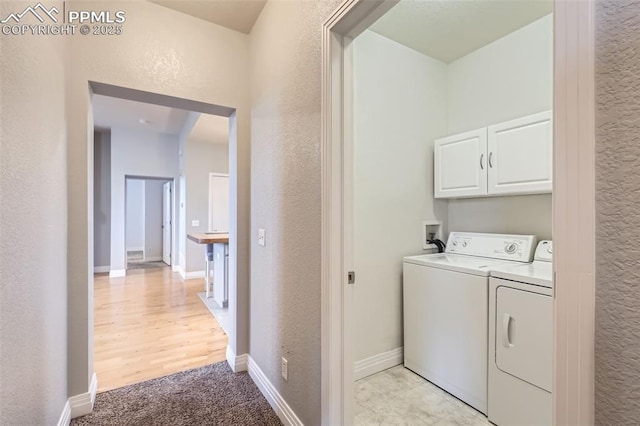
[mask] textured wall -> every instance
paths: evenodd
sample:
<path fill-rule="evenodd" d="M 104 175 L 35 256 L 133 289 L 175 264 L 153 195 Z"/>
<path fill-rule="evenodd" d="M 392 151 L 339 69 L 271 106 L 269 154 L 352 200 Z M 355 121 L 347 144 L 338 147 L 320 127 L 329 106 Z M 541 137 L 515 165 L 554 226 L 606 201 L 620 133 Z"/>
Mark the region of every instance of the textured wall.
<path fill-rule="evenodd" d="M 596 202 L 597 270 L 596 303 L 595 372 L 596 385 L 595 423 L 599 425 L 625 425 L 638 424 L 640 416 L 640 239 L 640 104 L 638 100 L 640 96 L 640 2 L 625 0 L 596 0 Z"/>
<path fill-rule="evenodd" d="M 447 133 L 446 95 L 447 65 L 371 31 L 366 31 L 353 42 L 354 95 L 354 265 L 359 279 L 354 288 L 354 356 L 357 361 L 403 346 L 402 305 L 402 257 L 409 255 L 422 254 L 422 221 L 429 219 L 447 221 L 447 200 L 433 200 L 433 141 Z"/>
<path fill-rule="evenodd" d="M 339 4 L 339 0 L 319 1 L 269 1 L 251 32 L 251 83 L 252 99 L 251 122 L 251 176 L 252 184 L 251 235 L 256 236 L 258 227 L 266 229 L 266 247 L 259 247 L 254 238 L 251 242 L 251 327 L 250 354 L 305 424 L 312 425 L 320 423 L 320 215 L 320 180 L 321 24 Z M 280 356 L 289 359 L 289 381 L 285 383 L 280 374 Z"/>
<path fill-rule="evenodd" d="M 68 302 L 69 306 L 69 395 L 86 392 L 93 371 L 92 352 L 92 286 L 93 240 L 88 231 L 93 228 L 92 206 L 86 202 L 93 199 L 92 168 L 93 145 L 86 144 L 92 139 L 93 127 L 90 117 L 89 81 L 93 81 L 237 108 L 238 145 L 230 149 L 232 173 L 237 169 L 239 235 L 230 247 L 237 257 L 238 317 L 237 336 L 230 336 L 230 346 L 239 354 L 246 353 L 248 348 L 248 290 L 249 268 L 248 252 L 249 202 L 249 137 L 248 36 L 166 8 L 146 1 L 72 1 L 66 1 L 67 10 L 126 10 L 126 19 L 124 33 L 119 36 L 71 36 L 66 87 L 67 101 L 68 167 L 68 220 L 75 225 L 69 228 Z M 232 259 L 230 282 L 236 277 Z"/>
<path fill-rule="evenodd" d="M 0 421 L 1 425 L 56 425 L 67 398 L 66 386 L 67 376 L 66 345 L 67 331 L 66 300 L 67 278 L 66 261 L 67 241 L 65 101 L 64 88 L 64 38 L 59 36 L 0 36 Z M 0 3 L 0 16 L 21 11 L 26 3 L 4 2 Z"/>

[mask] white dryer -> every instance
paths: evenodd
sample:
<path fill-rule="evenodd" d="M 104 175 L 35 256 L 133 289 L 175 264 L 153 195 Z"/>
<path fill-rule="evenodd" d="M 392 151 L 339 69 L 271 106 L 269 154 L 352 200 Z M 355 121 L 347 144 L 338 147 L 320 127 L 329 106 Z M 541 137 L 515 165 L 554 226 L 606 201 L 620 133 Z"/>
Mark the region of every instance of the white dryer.
<path fill-rule="evenodd" d="M 445 253 L 405 257 L 403 264 L 404 365 L 408 368 L 485 414 L 487 413 L 488 298 L 488 278 L 490 268 L 502 264 L 519 264 L 531 261 L 537 237 L 529 235 L 480 234 L 452 232 L 449 237 Z"/>
<path fill-rule="evenodd" d="M 552 424 L 552 374 L 553 352 L 553 302 L 552 241 L 542 241 L 538 244 L 533 264 L 517 266 L 498 266 L 491 269 L 489 315 L 490 321 L 489 334 L 488 419 L 499 426 L 543 426 Z"/>

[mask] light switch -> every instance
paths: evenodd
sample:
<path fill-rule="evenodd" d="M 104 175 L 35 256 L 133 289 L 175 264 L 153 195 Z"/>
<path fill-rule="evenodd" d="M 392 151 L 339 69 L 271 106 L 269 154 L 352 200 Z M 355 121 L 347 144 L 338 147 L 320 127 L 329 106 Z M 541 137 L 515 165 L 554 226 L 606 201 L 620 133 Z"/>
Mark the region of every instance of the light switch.
<path fill-rule="evenodd" d="M 199 220 L 192 220 L 191 225 L 192 223 L 192 227 L 199 227 L 200 225 Z"/>
<path fill-rule="evenodd" d="M 261 228 L 259 228 L 258 231 L 258 245 L 262 246 L 266 246 L 266 234 L 265 229 Z"/>

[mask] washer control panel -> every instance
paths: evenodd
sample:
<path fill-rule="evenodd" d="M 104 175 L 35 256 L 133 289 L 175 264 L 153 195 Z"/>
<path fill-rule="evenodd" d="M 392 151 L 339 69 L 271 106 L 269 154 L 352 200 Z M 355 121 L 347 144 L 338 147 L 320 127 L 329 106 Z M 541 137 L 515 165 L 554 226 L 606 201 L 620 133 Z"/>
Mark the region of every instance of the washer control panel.
<path fill-rule="evenodd" d="M 552 262 L 553 256 L 553 244 L 551 240 L 543 240 L 538 243 L 535 253 L 534 260 L 541 261 Z"/>
<path fill-rule="evenodd" d="M 507 260 L 525 262 L 531 262 L 532 260 L 537 239 L 534 235 L 491 234 L 479 233 L 470 233 L 452 232 L 449 236 L 446 249 L 447 253 L 461 254 Z"/>

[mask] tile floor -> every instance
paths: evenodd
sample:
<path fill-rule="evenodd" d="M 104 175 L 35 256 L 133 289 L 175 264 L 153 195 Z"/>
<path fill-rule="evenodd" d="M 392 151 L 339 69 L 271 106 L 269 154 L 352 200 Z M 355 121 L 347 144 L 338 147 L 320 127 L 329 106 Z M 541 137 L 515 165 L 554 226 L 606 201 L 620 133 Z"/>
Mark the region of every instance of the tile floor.
<path fill-rule="evenodd" d="M 355 388 L 355 422 L 356 426 L 395 425 L 481 426 L 492 425 L 484 415 L 400 365 L 357 381 Z"/>

